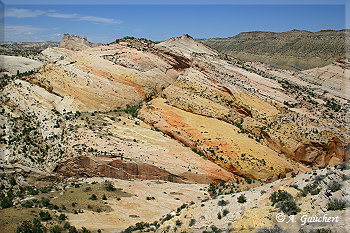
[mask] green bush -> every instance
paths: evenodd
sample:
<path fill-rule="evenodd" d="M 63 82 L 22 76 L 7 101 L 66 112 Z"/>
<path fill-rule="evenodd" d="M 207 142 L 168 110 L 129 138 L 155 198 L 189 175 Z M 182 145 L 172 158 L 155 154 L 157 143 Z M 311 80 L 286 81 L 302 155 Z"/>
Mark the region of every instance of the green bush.
<path fill-rule="evenodd" d="M 42 197 L 41 202 L 43 206 L 48 207 L 50 204 L 50 200 L 47 198 Z"/>
<path fill-rule="evenodd" d="M 230 203 L 228 202 L 230 201 L 221 200 L 218 202 L 218 206 L 225 206 Z"/>
<path fill-rule="evenodd" d="M 335 191 L 341 190 L 342 186 L 340 183 L 336 182 L 333 182 L 327 186 L 327 189 L 331 190 L 333 192 L 337 192 Z"/>
<path fill-rule="evenodd" d="M 272 203 L 272 205 L 274 205 L 279 202 L 284 201 L 288 201 L 293 199 L 292 195 L 287 192 L 283 190 L 279 190 L 276 192 L 275 190 L 274 194 L 273 192 L 269 199 Z"/>
<path fill-rule="evenodd" d="M 194 225 L 196 222 L 196 220 L 195 219 L 191 219 L 189 225 L 190 227 Z"/>
<path fill-rule="evenodd" d="M 73 226 L 70 226 L 68 230 L 68 233 L 78 233 L 77 229 Z"/>
<path fill-rule="evenodd" d="M 238 202 L 241 203 L 245 203 L 246 202 L 246 198 L 243 194 L 237 198 Z"/>
<path fill-rule="evenodd" d="M 286 214 L 290 215 L 294 215 L 301 211 L 301 210 L 298 206 L 294 200 L 288 200 L 286 201 L 281 201 L 277 203 L 276 207 L 280 209 L 280 210 Z"/>
<path fill-rule="evenodd" d="M 97 198 L 95 194 L 92 194 L 90 198 L 88 199 L 93 200 L 97 200 Z"/>
<path fill-rule="evenodd" d="M 59 220 L 62 221 L 63 221 L 68 217 L 64 214 L 60 214 L 59 216 Z"/>
<path fill-rule="evenodd" d="M 4 209 L 5 208 L 7 208 L 12 207 L 13 203 L 12 202 L 12 198 L 8 197 L 3 197 L 0 202 L 0 207 Z"/>
<path fill-rule="evenodd" d="M 41 220 L 43 221 L 47 221 L 52 219 L 51 215 L 47 212 L 41 211 L 40 210 L 39 215 Z"/>
<path fill-rule="evenodd" d="M 16 233 L 42 233 L 46 232 L 46 228 L 41 224 L 39 220 L 35 218 L 32 222 L 28 221 L 23 221 L 21 225 L 17 227 Z"/>
<path fill-rule="evenodd" d="M 334 198 L 336 199 L 333 199 L 329 201 L 327 206 L 327 210 L 344 210 L 347 206 L 347 205 L 346 201 L 340 199 Z"/>
<path fill-rule="evenodd" d="M 90 233 L 92 232 L 88 230 L 84 227 L 82 227 L 82 231 L 80 232 L 85 233 Z"/>
<path fill-rule="evenodd" d="M 263 227 L 265 228 L 259 228 L 257 231 L 257 233 L 282 233 L 286 232 L 281 229 L 283 228 L 281 228 L 277 225 L 276 225 L 272 228 Z"/>
<path fill-rule="evenodd" d="M 138 111 L 141 107 L 142 105 L 141 103 L 138 105 L 131 106 L 127 104 L 126 107 L 125 111 L 124 109 L 125 112 L 130 114 L 134 117 L 137 117 Z"/>
<path fill-rule="evenodd" d="M 223 214 L 222 214 L 224 218 L 228 213 L 229 215 L 229 211 L 226 209 L 224 209 L 223 212 Z"/>
<path fill-rule="evenodd" d="M 61 233 L 63 230 L 60 226 L 56 225 L 54 226 L 51 228 L 50 228 L 49 232 L 52 233 Z"/>
<path fill-rule="evenodd" d="M 107 192 L 108 191 L 115 191 L 116 189 L 113 184 L 109 181 L 105 181 L 104 186 Z"/>
<path fill-rule="evenodd" d="M 21 204 L 22 207 L 28 208 L 32 208 L 33 204 L 33 202 L 28 200 Z"/>

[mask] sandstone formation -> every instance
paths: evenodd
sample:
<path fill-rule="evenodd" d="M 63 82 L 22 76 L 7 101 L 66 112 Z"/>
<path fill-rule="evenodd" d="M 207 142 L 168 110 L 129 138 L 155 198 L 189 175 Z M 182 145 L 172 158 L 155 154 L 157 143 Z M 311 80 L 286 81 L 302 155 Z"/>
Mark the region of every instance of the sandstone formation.
<path fill-rule="evenodd" d="M 31 124 L 36 126 L 42 141 L 51 137 L 51 142 L 33 148 L 33 157 L 23 157 L 23 148 L 14 143 L 5 156 L 8 161 L 22 161 L 25 165 L 52 170 L 59 164 L 56 170 L 68 174 L 85 174 L 89 176 L 103 175 L 120 178 L 141 177 L 165 179 L 170 175 L 176 177 L 178 182 L 211 182 L 215 180 L 228 180 L 236 176 L 247 177 L 267 181 L 309 169 L 304 165 L 332 166 L 349 160 L 349 136 L 346 130 L 348 124 L 345 120 L 348 95 L 338 93 L 342 86 L 342 74 L 349 71 L 346 61 L 340 60 L 322 73 L 333 72 L 334 80 L 339 83 L 339 89 L 332 91 L 331 81 L 325 78 L 316 82 L 319 71 L 292 72 L 268 67 L 260 63 L 243 63 L 216 51 L 186 35 L 159 43 L 130 37 L 119 39 L 110 44 L 91 47 L 85 38 L 65 35 L 59 48 L 49 48 L 42 52 L 41 58 L 47 62 L 33 74 L 14 81 L 3 88 L 3 101 L 7 105 L 4 111 L 13 112 L 9 121 L 16 119 L 17 115 L 34 116 Z M 48 150 L 46 157 L 42 160 L 35 154 L 43 148 Z M 21 136 L 8 129 L 8 134 L 13 138 Z M 67 159 L 77 165 L 68 167 L 64 163 Z M 121 163 L 121 155 L 130 160 Z M 190 147 L 185 150 L 178 142 Z M 139 166 L 143 172 L 133 172 Z M 159 130 L 167 136 L 157 133 L 153 130 Z M 17 128 L 24 124 L 16 121 Z M 138 118 L 150 125 L 141 124 Z M 123 112 L 133 114 L 126 117 Z M 137 137 L 143 134 L 149 137 Z M 39 165 L 34 160 L 42 161 Z M 80 161 L 96 161 L 86 163 Z M 165 156 L 161 151 L 167 151 Z"/>
<path fill-rule="evenodd" d="M 18 212 L 26 220 L 32 221 L 42 211 L 49 211 L 53 218 L 50 223 L 80 228 L 85 227 L 94 231 L 127 232 L 197 232 L 226 230 L 248 232 L 259 229 L 263 231 L 291 229 L 296 232 L 301 228 L 306 231 L 312 230 L 312 225 L 301 227 L 299 222 L 293 225 L 277 224 L 274 219 L 281 207 L 272 205 L 269 198 L 275 191 L 284 190 L 291 194 L 294 202 L 283 203 L 289 208 L 299 209 L 297 216 L 323 214 L 328 210 L 333 216 L 339 214 L 343 221 L 334 225 L 344 232 L 349 231 L 345 221 L 348 210 L 340 201 L 349 199 L 349 175 L 350 143 L 348 112 L 350 99 L 347 89 L 349 67 L 347 58 L 340 59 L 328 66 L 301 71 L 282 69 L 259 62 L 244 62 L 216 51 L 186 35 L 158 43 L 145 39 L 126 37 L 107 45 L 92 46 L 85 38 L 65 35 L 59 48 L 48 48 L 33 58 L 41 61 L 33 71 L 0 77 L 0 173 L 0 200 L 0 227 L 10 232 L 19 225 Z M 339 198 L 338 211 L 329 210 L 328 204 L 334 198 Z M 31 66 L 33 60 L 14 60 L 13 67 L 17 62 Z M 59 221 L 58 212 L 69 216 L 65 221 Z"/>
<path fill-rule="evenodd" d="M 93 46 L 93 44 L 89 42 L 88 43 L 87 37 L 76 36 L 71 34 L 64 34 L 62 39 L 58 47 L 61 48 L 63 48 L 75 51 L 82 50 Z"/>

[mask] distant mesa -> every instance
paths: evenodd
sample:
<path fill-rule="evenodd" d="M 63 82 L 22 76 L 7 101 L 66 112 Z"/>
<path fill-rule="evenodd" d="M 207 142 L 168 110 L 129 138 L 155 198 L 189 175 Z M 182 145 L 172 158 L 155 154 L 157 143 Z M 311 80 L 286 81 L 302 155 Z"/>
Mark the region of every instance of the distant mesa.
<path fill-rule="evenodd" d="M 94 46 L 96 45 L 92 43 L 87 40 L 87 37 L 83 37 L 70 34 L 64 34 L 62 39 L 59 45 L 59 48 L 65 48 L 70 50 L 77 51 L 89 48 Z"/>

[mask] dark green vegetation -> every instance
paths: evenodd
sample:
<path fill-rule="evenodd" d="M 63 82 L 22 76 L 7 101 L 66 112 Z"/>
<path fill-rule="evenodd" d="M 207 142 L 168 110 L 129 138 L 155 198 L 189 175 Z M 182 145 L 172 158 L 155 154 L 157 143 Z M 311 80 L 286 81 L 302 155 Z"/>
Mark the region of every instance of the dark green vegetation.
<path fill-rule="evenodd" d="M 272 205 L 274 205 L 286 214 L 290 215 L 294 215 L 301 211 L 300 207 L 299 207 L 293 199 L 292 195 L 287 192 L 283 190 L 279 190 L 276 192 L 272 193 L 272 194 L 269 199 L 272 203 Z"/>
<path fill-rule="evenodd" d="M 127 46 L 131 48 L 135 48 L 140 51 L 144 51 L 152 47 L 153 47 L 156 42 L 143 38 L 137 38 L 133 37 L 128 36 L 118 39 L 116 39 L 114 43 L 118 43 L 117 44 L 121 43 L 125 43 L 126 45 Z"/>
<path fill-rule="evenodd" d="M 30 186 L 21 184 L 18 176 L 8 176 L 0 175 L 0 216 L 0 232 L 15 232 L 17 228 L 17 232 L 88 232 L 87 229 L 79 231 L 69 225 L 66 213 L 72 213 L 77 214 L 82 213 L 86 210 L 97 212 L 106 212 L 111 211 L 111 207 L 105 202 L 105 199 L 109 200 L 113 199 L 117 200 L 121 198 L 131 196 L 130 194 L 123 192 L 120 188 L 116 188 L 111 182 L 107 181 L 103 183 L 99 183 L 95 182 L 91 184 L 83 183 L 84 184 L 74 183 L 64 183 L 60 185 L 60 181 L 48 182 L 43 177 L 40 186 Z M 45 186 L 42 184 L 50 184 Z"/>
<path fill-rule="evenodd" d="M 247 32 L 241 33 L 233 37 L 225 38 L 215 38 L 199 40 L 203 43 L 215 49 L 243 60 L 252 61 L 260 61 L 268 64 L 272 64 L 286 68 L 308 69 L 327 65 L 338 58 L 344 55 L 346 51 L 345 38 L 349 36 L 349 30 L 344 30 L 336 31 L 330 30 L 326 30 L 313 33 L 306 31 L 294 30 L 282 33 L 266 32 Z"/>
<path fill-rule="evenodd" d="M 332 211 L 339 210 L 344 210 L 348 205 L 349 204 L 345 201 L 340 199 L 338 199 L 334 198 L 336 199 L 332 199 L 328 202 L 327 209 L 328 210 L 334 210 Z"/>

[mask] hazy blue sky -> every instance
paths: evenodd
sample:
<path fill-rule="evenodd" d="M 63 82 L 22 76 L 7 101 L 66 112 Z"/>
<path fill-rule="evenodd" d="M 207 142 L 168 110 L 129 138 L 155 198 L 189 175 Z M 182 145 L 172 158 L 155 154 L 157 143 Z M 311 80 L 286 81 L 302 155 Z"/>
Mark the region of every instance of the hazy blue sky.
<path fill-rule="evenodd" d="M 316 1 L 302 1 L 292 1 L 297 4 L 276 5 L 277 1 L 258 1 L 264 5 L 251 1 L 175 1 L 162 1 L 162 6 L 156 1 L 115 1 L 112 6 L 110 1 L 99 1 L 100 5 L 94 5 L 92 1 L 72 1 L 61 0 L 59 5 L 44 5 L 45 1 L 4 0 L 5 41 L 59 41 L 65 32 L 88 37 L 89 41 L 105 43 L 124 36 L 143 37 L 154 40 L 163 40 L 186 33 L 196 38 L 221 37 L 229 37 L 245 31 L 268 31 L 281 32 L 294 29 L 314 31 L 330 29 L 346 29 L 346 7 L 347 1 Z M 147 5 L 139 5 L 147 2 Z"/>

